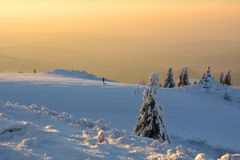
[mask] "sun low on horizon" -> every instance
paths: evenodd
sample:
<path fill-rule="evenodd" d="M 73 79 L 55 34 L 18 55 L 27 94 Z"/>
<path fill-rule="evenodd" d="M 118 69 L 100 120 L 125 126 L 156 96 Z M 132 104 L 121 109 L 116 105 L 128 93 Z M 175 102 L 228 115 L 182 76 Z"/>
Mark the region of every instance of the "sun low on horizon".
<path fill-rule="evenodd" d="M 164 74 L 169 67 L 173 67 L 175 72 L 179 72 L 183 67 L 188 66 L 194 76 L 199 77 L 208 66 L 212 66 L 216 75 L 223 71 L 232 70 L 234 81 L 239 84 L 240 64 L 239 65 L 240 54 L 240 20 L 240 2 L 237 0 L 200 0 L 193 1 L 187 0 L 172 0 L 168 1 L 146 0 L 133 1 L 121 0 L 101 0 L 54 0 L 50 1 L 46 0 L 39 1 L 27 0 L 20 1 L 16 0 L 0 1 L 0 70 L 4 72 L 9 71 L 30 72 L 34 67 L 41 71 L 47 71 L 59 68 L 81 70 L 86 70 L 101 76 L 105 76 L 123 82 L 136 82 L 145 78 L 150 72 L 155 71 Z"/>

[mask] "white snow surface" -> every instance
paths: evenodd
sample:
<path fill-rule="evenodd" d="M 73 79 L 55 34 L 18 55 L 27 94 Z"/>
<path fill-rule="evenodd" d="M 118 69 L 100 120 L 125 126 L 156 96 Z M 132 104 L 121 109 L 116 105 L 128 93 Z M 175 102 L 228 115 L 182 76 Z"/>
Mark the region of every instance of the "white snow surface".
<path fill-rule="evenodd" d="M 72 71 L 61 69 L 57 69 L 51 72 L 48 73 L 50 74 L 57 75 L 66 77 L 77 78 L 92 80 L 102 80 L 103 77 L 99 77 L 93 74 L 89 73 L 85 71 L 78 71 L 72 70 Z M 106 81 L 113 82 L 112 80 L 106 79 L 105 79 Z"/>
<path fill-rule="evenodd" d="M 240 152 L 240 100 L 239 102 L 240 89 L 236 88 L 220 87 L 210 90 L 203 89 L 196 86 L 182 88 L 166 89 L 160 88 L 158 94 L 159 103 L 164 107 L 166 125 L 172 142 L 170 145 L 162 144 L 151 139 L 135 136 L 133 131 L 137 121 L 138 112 L 142 102 L 142 93 L 145 87 L 141 86 L 109 82 L 105 85 L 100 81 L 66 77 L 57 75 L 42 73 L 35 74 L 25 73 L 2 73 L 0 77 L 0 159 L 45 159 L 43 160 L 60 159 L 135 159 L 191 159 L 198 158 L 204 155 L 205 159 L 219 159 L 223 154 L 235 155 Z M 104 131 L 105 135 L 105 142 L 99 143 L 97 139 L 99 131 Z M 233 97 L 231 101 L 223 99 L 226 92 Z M 171 149 L 174 153 L 170 154 Z"/>

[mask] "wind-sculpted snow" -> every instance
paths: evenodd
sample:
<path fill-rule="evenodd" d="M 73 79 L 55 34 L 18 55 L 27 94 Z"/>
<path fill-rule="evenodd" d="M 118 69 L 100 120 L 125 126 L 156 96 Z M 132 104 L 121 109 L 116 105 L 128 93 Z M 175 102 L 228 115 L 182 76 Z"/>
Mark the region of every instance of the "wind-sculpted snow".
<path fill-rule="evenodd" d="M 158 141 L 147 138 L 139 137 L 127 132 L 112 128 L 101 121 L 94 121 L 87 119 L 80 118 L 79 120 L 68 113 L 58 113 L 57 111 L 53 111 L 45 107 L 34 105 L 20 105 L 16 103 L 7 102 L 3 107 L 7 110 L 11 110 L 11 112 L 19 113 L 20 112 L 27 117 L 29 114 L 39 116 L 36 120 L 32 119 L 32 122 L 18 121 L 3 113 L 0 114 L 0 153 L 6 151 L 4 154 L 4 159 L 12 159 L 11 153 L 15 152 L 15 159 L 41 159 L 45 160 L 60 159 L 94 159 L 110 159 L 108 160 L 117 159 L 144 159 L 153 160 L 162 159 L 170 160 L 177 159 L 192 160 L 197 156 L 197 152 L 187 150 L 186 152 L 181 146 L 174 149 L 166 144 L 162 144 Z M 104 133 L 104 138 L 99 143 L 99 135 Z M 41 121 L 51 124 L 46 126 L 42 126 Z M 64 125 L 60 128 L 55 128 L 62 124 Z M 52 119 L 53 121 L 49 120 L 48 118 Z"/>
<path fill-rule="evenodd" d="M 91 119 L 82 118 L 78 119 L 73 116 L 72 115 L 65 112 L 59 113 L 57 111 L 51 110 L 46 107 L 42 106 L 38 106 L 34 104 L 30 105 L 31 106 L 22 105 L 15 103 L 8 102 L 3 105 L 3 106 L 7 108 L 14 109 L 22 110 L 23 111 L 38 114 L 43 116 L 50 117 L 55 120 L 62 121 L 63 121 L 69 125 L 75 127 L 82 127 L 87 128 L 85 127 L 92 128 L 97 127 L 101 129 L 106 130 L 110 129 L 110 127 L 101 120 L 95 121 L 89 120 Z"/>
<path fill-rule="evenodd" d="M 1 123 L 0 132 L 0 140 L 4 141 L 5 140 L 9 139 L 17 135 L 21 135 L 25 133 L 26 132 L 28 131 L 26 130 L 33 130 L 34 128 L 34 126 L 30 123 L 22 121 L 19 121 L 17 122 L 11 119 L 1 116 L 0 119 L 0 125 Z"/>

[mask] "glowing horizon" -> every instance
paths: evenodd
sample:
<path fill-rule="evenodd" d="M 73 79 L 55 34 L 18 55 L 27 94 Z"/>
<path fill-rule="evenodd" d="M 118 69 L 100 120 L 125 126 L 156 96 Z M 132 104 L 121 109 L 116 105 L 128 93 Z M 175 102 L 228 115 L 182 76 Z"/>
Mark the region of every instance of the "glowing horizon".
<path fill-rule="evenodd" d="M 1 71 L 11 70 L 30 71 L 34 67 L 40 70 L 49 70 L 55 68 L 61 68 L 86 70 L 118 80 L 126 82 L 135 82 L 143 79 L 146 74 L 152 71 L 156 71 L 165 72 L 168 67 L 172 66 L 178 70 L 185 66 L 192 68 L 197 75 L 209 65 L 213 66 L 216 73 L 231 69 L 235 75 L 235 81 L 239 83 L 240 65 L 238 61 L 240 58 L 240 48 L 239 44 L 240 40 L 240 2 L 236 0 L 203 0 L 195 1 L 185 0 L 181 1 L 173 0 L 162 2 L 155 0 L 144 0 L 136 1 L 118 0 L 114 1 L 108 0 L 99 1 L 95 0 L 55 0 L 49 1 L 45 0 L 39 1 L 26 0 L 22 1 L 14 0 L 4 2 L 0 2 L 0 35 L 0 49 Z"/>

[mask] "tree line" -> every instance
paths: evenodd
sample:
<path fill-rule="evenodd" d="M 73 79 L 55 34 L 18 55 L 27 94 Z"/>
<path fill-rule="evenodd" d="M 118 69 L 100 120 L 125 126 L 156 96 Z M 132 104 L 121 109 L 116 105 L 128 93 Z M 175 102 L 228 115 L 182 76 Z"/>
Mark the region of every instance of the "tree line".
<path fill-rule="evenodd" d="M 184 67 L 180 73 L 179 78 L 177 85 L 174 80 L 174 75 L 172 67 L 171 69 L 170 67 L 166 76 L 166 78 L 163 85 L 164 88 L 169 88 L 180 87 L 187 86 L 191 84 L 189 80 L 189 72 L 187 67 Z M 231 71 L 228 71 L 226 75 L 224 77 L 224 73 L 222 71 L 219 77 L 219 83 L 229 86 L 232 85 L 232 78 Z M 194 84 L 201 83 L 199 84 L 209 81 L 210 78 L 214 78 L 213 77 L 211 70 L 211 67 L 208 67 L 207 71 L 204 73 L 203 74 L 201 80 L 198 82 L 194 82 Z"/>
<path fill-rule="evenodd" d="M 159 75 L 156 73 L 152 73 L 149 78 L 149 82 L 145 89 L 143 93 L 143 102 L 138 114 L 137 124 L 135 128 L 135 134 L 139 136 L 147 137 L 155 139 L 162 143 L 170 143 L 171 141 L 169 136 L 165 125 L 163 107 L 158 103 L 157 98 L 157 92 L 159 88 Z M 212 87 L 215 84 L 219 85 L 220 84 L 228 86 L 232 85 L 232 79 L 230 70 L 227 73 L 225 77 L 223 73 L 221 73 L 218 81 L 214 79 L 212 74 L 211 67 L 208 67 L 207 71 L 203 75 L 201 79 L 197 84 L 202 87 L 208 89 Z M 190 85 L 188 68 L 186 67 L 182 69 L 182 70 L 179 76 L 179 81 L 177 85 L 179 87 L 186 86 Z M 173 70 L 172 68 L 169 68 L 166 79 L 165 79 L 163 87 L 168 88 L 173 88 L 177 86 L 174 81 Z M 228 98 L 229 95 L 225 95 L 225 99 Z"/>

